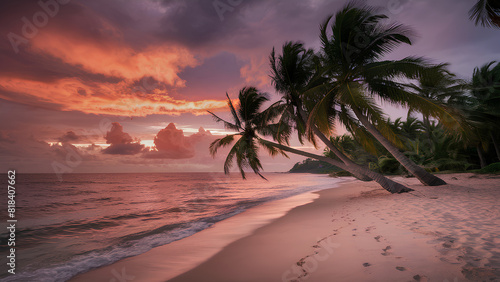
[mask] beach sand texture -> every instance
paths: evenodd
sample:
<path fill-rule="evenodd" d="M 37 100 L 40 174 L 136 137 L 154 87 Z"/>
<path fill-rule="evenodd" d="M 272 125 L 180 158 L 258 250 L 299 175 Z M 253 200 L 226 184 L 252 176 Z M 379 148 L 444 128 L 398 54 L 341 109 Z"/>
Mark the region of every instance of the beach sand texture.
<path fill-rule="evenodd" d="M 255 230 L 252 234 L 231 243 L 207 260 L 190 270 L 170 280 L 168 273 L 161 271 L 161 262 L 157 262 L 155 274 L 144 280 L 143 273 L 148 272 L 148 264 L 143 264 L 139 270 L 136 265 L 153 258 L 161 247 L 139 256 L 127 259 L 79 276 L 73 281 L 109 281 L 109 275 L 103 280 L 103 274 L 115 269 L 127 270 L 131 281 L 342 281 L 500 281 L 500 176 L 467 174 L 440 175 L 449 185 L 434 187 L 425 187 L 413 178 L 394 177 L 396 181 L 406 184 L 415 190 L 410 193 L 393 195 L 380 188 L 376 183 L 353 180 L 342 183 L 340 188 L 330 189 L 317 192 L 320 197 L 309 203 L 292 209 L 285 215 Z M 177 246 L 197 246 L 196 240 L 203 240 L 203 230 L 199 234 L 171 244 L 171 249 Z M 164 249 L 162 256 L 169 256 L 168 250 Z M 218 228 L 217 224 L 206 233 Z"/>

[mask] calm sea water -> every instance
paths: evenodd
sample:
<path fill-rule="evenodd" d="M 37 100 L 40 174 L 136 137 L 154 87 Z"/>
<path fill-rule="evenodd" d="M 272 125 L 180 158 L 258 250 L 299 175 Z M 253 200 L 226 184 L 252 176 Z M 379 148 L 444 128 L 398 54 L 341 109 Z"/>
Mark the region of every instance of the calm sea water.
<path fill-rule="evenodd" d="M 16 275 L 6 274 L 7 229 L 1 231 L 2 274 L 0 281 L 65 281 L 79 273 L 85 272 L 93 268 L 109 264 L 121 259 L 143 253 L 153 248 L 187 237 L 208 227 L 219 221 L 239 213 L 259 203 L 332 187 L 338 180 L 323 175 L 272 173 L 266 175 L 268 182 L 250 174 L 245 182 L 236 174 L 229 176 L 217 173 L 181 173 L 171 174 L 149 173 L 145 174 L 66 174 L 62 182 L 53 174 L 17 174 L 16 216 L 17 222 L 16 237 Z M 2 222 L 7 221 L 7 189 L 1 189 Z M 6 175 L 2 175 L 2 187 L 6 187 Z"/>

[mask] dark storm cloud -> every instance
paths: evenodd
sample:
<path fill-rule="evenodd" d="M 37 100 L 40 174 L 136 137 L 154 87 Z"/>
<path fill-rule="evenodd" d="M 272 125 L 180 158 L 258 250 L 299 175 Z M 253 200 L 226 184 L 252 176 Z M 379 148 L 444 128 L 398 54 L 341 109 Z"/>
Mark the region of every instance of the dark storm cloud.
<path fill-rule="evenodd" d="M 250 49 L 259 48 L 263 45 L 269 49 L 269 43 L 286 38 L 290 40 L 306 40 L 318 34 L 319 21 L 323 20 L 329 13 L 333 13 L 342 1 L 229 1 L 225 0 L 207 1 L 202 0 L 190 1 L 171 0 L 161 2 L 167 11 L 161 21 L 161 28 L 158 33 L 166 40 L 171 40 L 182 43 L 190 47 L 197 48 L 213 46 L 231 49 L 236 47 L 240 49 Z"/>
<path fill-rule="evenodd" d="M 390 54 L 388 58 L 399 58 L 412 55 L 424 56 L 430 59 L 435 63 L 441 63 L 446 62 L 450 63 L 450 70 L 456 73 L 463 78 L 471 79 L 473 68 L 490 61 L 500 59 L 500 31 L 476 26 L 469 20 L 468 13 L 474 1 L 463 0 L 451 1 L 452 0 L 440 1 L 422 0 L 424 1 L 406 1 L 400 8 L 393 10 L 388 9 L 382 10 L 388 15 L 392 21 L 396 21 L 412 28 L 416 33 L 412 46 L 403 45 Z M 375 4 L 387 9 L 386 1 L 376 1 Z"/>
<path fill-rule="evenodd" d="M 247 1 L 234 6 L 226 4 L 231 9 L 221 14 L 222 18 L 219 17 L 218 8 L 213 4 L 218 2 L 227 3 L 227 1 L 189 1 L 172 0 L 168 1 L 160 1 L 166 10 L 165 16 L 161 20 L 162 29 L 157 32 L 166 39 L 181 42 L 186 45 L 193 47 L 205 46 L 209 43 L 233 36 L 237 32 L 244 32 L 248 25 L 238 17 L 238 13 L 246 5 L 251 5 L 258 1 Z"/>

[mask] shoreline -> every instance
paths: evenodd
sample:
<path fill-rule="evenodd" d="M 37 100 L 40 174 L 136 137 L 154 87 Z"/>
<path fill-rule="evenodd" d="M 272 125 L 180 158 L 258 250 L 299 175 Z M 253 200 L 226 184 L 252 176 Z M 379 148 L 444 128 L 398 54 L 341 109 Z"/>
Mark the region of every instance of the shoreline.
<path fill-rule="evenodd" d="M 232 242 L 250 235 L 257 229 L 268 224 L 284 215 L 293 208 L 310 203 L 320 196 L 313 191 L 309 191 L 281 199 L 268 201 L 246 210 L 216 223 L 212 226 L 194 234 L 168 244 L 156 247 L 142 254 L 122 259 L 111 264 L 99 267 L 72 277 L 69 281 L 108 281 L 114 278 L 127 277 L 139 281 L 164 281 L 175 277 L 194 268 L 214 255 Z M 348 177 L 332 184 L 329 189 L 334 189 L 346 181 L 352 181 L 353 177 Z"/>
<path fill-rule="evenodd" d="M 500 206 L 500 176 L 468 174 L 439 175 L 450 184 L 436 187 L 425 187 L 413 178 L 394 177 L 395 180 L 416 190 L 409 193 L 393 195 L 382 189 L 374 182 L 348 181 L 340 183 L 339 187 L 310 193 L 318 196 L 310 202 L 290 209 L 281 217 L 271 220 L 244 236 L 221 248 L 206 260 L 198 262 L 197 266 L 189 270 L 185 269 L 174 278 L 165 275 L 165 270 L 160 265 L 166 263 L 160 256 L 182 261 L 182 257 L 171 257 L 165 248 L 172 244 L 156 248 L 142 255 L 119 261 L 117 265 L 105 266 L 75 277 L 71 281 L 109 281 L 111 270 L 133 276 L 129 269 L 141 270 L 141 264 L 149 269 L 155 263 L 158 270 L 145 280 L 134 276 L 135 281 L 377 281 L 500 281 Z M 206 239 L 201 232 L 179 241 L 178 253 L 191 252 L 198 247 L 193 242 Z M 259 206 L 239 214 L 244 215 Z M 217 229 L 217 224 L 206 231 Z M 85 276 L 86 280 L 75 280 Z M 273 206 L 274 202 L 265 203 Z M 226 220 L 234 219 L 237 215 Z"/>

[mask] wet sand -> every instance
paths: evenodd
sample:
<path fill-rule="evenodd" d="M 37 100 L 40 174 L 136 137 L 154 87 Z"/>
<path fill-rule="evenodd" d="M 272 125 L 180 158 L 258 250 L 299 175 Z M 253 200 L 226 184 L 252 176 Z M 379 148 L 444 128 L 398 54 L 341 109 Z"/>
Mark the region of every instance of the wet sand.
<path fill-rule="evenodd" d="M 263 226 L 219 249 L 209 258 L 190 270 L 182 269 L 183 273 L 174 278 L 161 268 L 162 262 L 158 255 L 180 261 L 186 259 L 165 248 L 175 243 L 154 249 L 142 255 L 124 260 L 77 277 L 74 281 L 110 281 L 109 273 L 113 270 L 128 275 L 129 281 L 335 281 L 500 281 L 500 176 L 468 174 L 440 175 L 449 185 L 434 187 L 425 187 L 413 178 L 393 178 L 415 190 L 409 193 L 393 195 L 380 188 L 376 183 L 352 180 L 343 183 L 337 188 L 314 192 L 320 196 L 309 203 L 293 208 L 282 217 L 265 222 Z M 177 252 L 195 255 L 200 242 L 207 241 L 209 237 L 201 233 L 179 241 Z M 224 227 L 224 221 L 215 225 L 211 230 L 218 230 L 221 226 L 230 230 L 238 230 L 246 225 L 247 220 L 237 220 Z M 160 269 L 144 280 L 138 273 L 152 270 L 151 264 Z M 227 220 L 236 219 L 252 211 L 251 210 Z M 106 280 L 99 279 L 106 273 Z"/>

